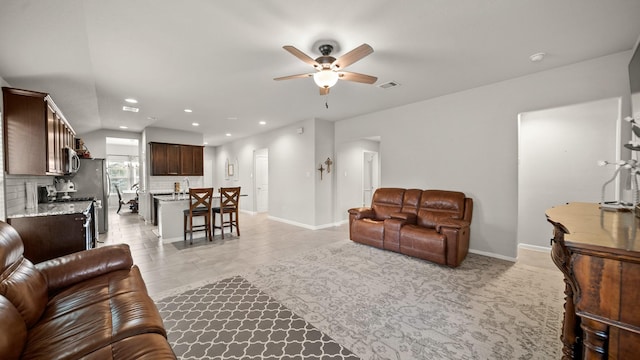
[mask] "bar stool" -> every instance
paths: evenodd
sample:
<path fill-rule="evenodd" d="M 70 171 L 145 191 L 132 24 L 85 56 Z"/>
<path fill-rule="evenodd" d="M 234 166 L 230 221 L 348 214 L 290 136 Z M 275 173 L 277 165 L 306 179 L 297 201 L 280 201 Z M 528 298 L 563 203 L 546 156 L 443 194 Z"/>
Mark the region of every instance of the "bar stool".
<path fill-rule="evenodd" d="M 200 231 L 206 231 L 205 237 L 211 241 L 213 240 L 213 229 L 211 226 L 211 208 L 214 188 L 189 188 L 189 209 L 185 209 L 183 213 L 184 232 L 183 236 L 186 243 L 186 234 L 190 233 L 190 244 L 192 244 L 193 232 Z M 204 224 L 193 226 L 193 217 L 204 217 Z M 187 220 L 188 219 L 189 226 L 187 229 Z"/>
<path fill-rule="evenodd" d="M 220 188 L 220 207 L 216 207 L 212 208 L 213 224 L 213 229 L 221 229 L 221 235 L 224 240 L 224 228 L 229 227 L 231 232 L 233 232 L 233 227 L 236 227 L 237 236 L 240 236 L 238 221 L 239 203 L 240 191 L 241 187 L 227 187 L 225 188 Z M 216 214 L 220 214 L 220 219 L 221 223 L 220 226 L 216 226 Z M 224 216 L 226 214 L 230 215 L 226 221 Z"/>

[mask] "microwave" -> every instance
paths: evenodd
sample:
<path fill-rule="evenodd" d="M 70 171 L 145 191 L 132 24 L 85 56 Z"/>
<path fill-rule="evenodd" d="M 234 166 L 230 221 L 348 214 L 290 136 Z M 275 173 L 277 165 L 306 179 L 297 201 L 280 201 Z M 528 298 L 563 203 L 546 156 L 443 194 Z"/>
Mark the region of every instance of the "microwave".
<path fill-rule="evenodd" d="M 63 150 L 64 162 L 64 170 L 65 174 L 75 174 L 79 170 L 80 164 L 80 160 L 75 150 L 74 150 L 69 147 L 65 147 Z"/>

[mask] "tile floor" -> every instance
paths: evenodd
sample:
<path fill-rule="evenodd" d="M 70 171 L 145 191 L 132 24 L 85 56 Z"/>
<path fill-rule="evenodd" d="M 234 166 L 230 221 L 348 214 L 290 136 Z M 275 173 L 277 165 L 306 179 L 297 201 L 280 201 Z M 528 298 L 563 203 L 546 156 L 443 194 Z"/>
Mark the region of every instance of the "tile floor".
<path fill-rule="evenodd" d="M 252 215 L 241 213 L 239 217 L 241 237 L 226 235 L 224 241 L 217 234 L 212 242 L 206 241 L 203 232 L 194 233 L 193 246 L 181 241 L 165 244 L 153 232 L 157 227 L 144 223 L 139 216 L 124 209 L 120 214 L 115 214 L 115 209 L 111 209 L 109 216 L 109 232 L 101 235 L 99 246 L 116 243 L 126 243 L 130 245 L 134 261 L 140 268 L 150 295 L 156 299 L 162 295 L 189 285 L 209 280 L 215 280 L 253 270 L 259 266 L 336 242 L 348 240 L 348 225 L 319 230 L 310 230 L 268 219 L 267 214 Z M 528 265 L 556 269 L 548 253 L 521 249 L 517 258 Z"/>
<path fill-rule="evenodd" d="M 217 234 L 211 243 L 204 238 L 204 232 L 194 233 L 193 245 L 189 245 L 189 241 L 183 242 L 164 243 L 153 232 L 157 227 L 149 224 L 145 224 L 138 215 L 123 209 L 118 215 L 114 208 L 109 211 L 109 231 L 105 234 L 101 234 L 99 246 L 116 243 L 126 243 L 130 246 L 135 264 L 139 266 L 148 289 L 151 296 L 157 299 L 158 295 L 192 284 L 200 283 L 209 279 L 220 279 L 224 276 L 250 271 L 260 265 L 268 263 L 338 241 L 348 240 L 348 225 L 319 230 L 310 230 L 268 219 L 266 214 L 253 215 L 240 213 L 239 220 L 241 237 L 225 234 L 224 240 Z"/>

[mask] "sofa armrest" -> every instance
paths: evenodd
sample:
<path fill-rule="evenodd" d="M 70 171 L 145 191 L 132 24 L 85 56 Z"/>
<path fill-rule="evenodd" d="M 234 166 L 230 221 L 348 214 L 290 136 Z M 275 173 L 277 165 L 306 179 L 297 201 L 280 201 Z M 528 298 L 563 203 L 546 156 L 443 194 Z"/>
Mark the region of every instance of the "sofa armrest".
<path fill-rule="evenodd" d="M 355 220 L 359 219 L 368 218 L 375 218 L 375 213 L 372 208 L 366 207 L 363 207 L 359 208 L 353 208 L 348 210 L 349 215 L 353 215 Z"/>
<path fill-rule="evenodd" d="M 105 274 L 113 271 L 130 269 L 133 265 L 133 261 L 128 244 L 117 244 L 78 252 L 39 263 L 34 266 L 43 274 L 47 282 L 49 293 L 55 292 L 76 283 Z"/>
<path fill-rule="evenodd" d="M 391 214 L 390 213 L 390 218 L 393 219 L 401 220 L 406 224 L 416 224 L 417 220 L 417 215 L 409 213 L 400 212 L 396 212 Z"/>
<path fill-rule="evenodd" d="M 448 218 L 444 219 L 439 219 L 437 222 L 436 226 L 436 230 L 437 232 L 441 232 L 442 227 L 445 227 L 457 229 L 461 229 L 470 226 L 470 222 L 465 220 L 457 219 L 453 219 Z"/>

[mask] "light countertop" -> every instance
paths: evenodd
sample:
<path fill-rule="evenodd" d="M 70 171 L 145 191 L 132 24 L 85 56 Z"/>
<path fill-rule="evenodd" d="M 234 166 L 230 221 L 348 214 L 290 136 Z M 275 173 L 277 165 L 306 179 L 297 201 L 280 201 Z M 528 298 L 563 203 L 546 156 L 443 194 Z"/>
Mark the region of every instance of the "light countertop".
<path fill-rule="evenodd" d="M 40 203 L 36 208 L 30 209 L 24 209 L 7 214 L 7 218 L 13 218 L 34 217 L 43 216 L 62 215 L 82 213 L 89 209 L 92 204 L 92 201 L 77 201 L 79 202 L 45 203 Z"/>
<path fill-rule="evenodd" d="M 156 199 L 160 202 L 184 201 L 189 200 L 189 196 L 190 195 L 186 194 L 187 195 L 179 194 L 174 195 L 153 195 L 154 199 Z"/>

